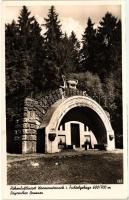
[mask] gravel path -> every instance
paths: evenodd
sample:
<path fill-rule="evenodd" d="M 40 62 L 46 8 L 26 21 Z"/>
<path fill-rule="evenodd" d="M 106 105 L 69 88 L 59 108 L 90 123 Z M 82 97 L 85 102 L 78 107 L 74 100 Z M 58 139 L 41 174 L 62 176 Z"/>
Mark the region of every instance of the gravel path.
<path fill-rule="evenodd" d="M 38 153 L 32 154 L 7 154 L 7 162 L 8 164 L 11 163 L 20 161 L 29 160 L 33 158 L 33 159 L 42 158 L 55 158 L 53 157 L 57 158 L 58 156 L 58 158 L 69 157 L 73 157 L 93 154 L 97 154 L 112 153 L 123 153 L 123 150 L 121 149 L 117 149 L 113 151 L 103 151 L 95 150 L 79 151 L 64 151 L 59 153 L 47 154 L 36 154 Z"/>

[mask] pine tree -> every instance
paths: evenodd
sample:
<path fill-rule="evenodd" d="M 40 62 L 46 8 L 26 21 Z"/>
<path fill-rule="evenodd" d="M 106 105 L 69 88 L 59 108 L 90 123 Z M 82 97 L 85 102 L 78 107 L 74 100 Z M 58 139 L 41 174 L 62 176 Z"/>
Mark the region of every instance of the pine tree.
<path fill-rule="evenodd" d="M 60 67 L 60 71 L 61 75 L 65 75 L 70 71 L 71 67 L 71 52 L 69 39 L 66 33 L 65 33 L 58 45 L 58 50 L 57 48 L 58 56 L 58 62 Z"/>
<path fill-rule="evenodd" d="M 32 17 L 34 16 L 30 17 L 31 12 L 29 12 L 27 7 L 25 6 L 23 6 L 22 11 L 21 9 L 20 14 L 18 18 L 18 23 L 20 34 L 20 40 L 21 38 L 20 42 L 21 48 L 25 49 L 29 49 L 31 45 L 31 40 L 30 40 L 32 32 L 32 28 L 34 21 L 34 17 Z"/>
<path fill-rule="evenodd" d="M 122 148 L 123 146 L 123 130 L 122 120 L 123 122 L 122 113 L 122 40 L 121 35 L 122 37 L 121 28 L 121 21 L 119 20 L 117 24 L 117 26 L 115 32 L 115 41 L 114 46 L 116 47 L 115 50 L 115 64 L 113 70 L 114 78 L 113 76 L 115 88 L 115 103 L 117 106 L 116 112 L 113 113 L 113 122 L 114 130 L 116 134 L 116 144 L 118 148 Z M 119 127 L 118 125 L 119 123 Z"/>
<path fill-rule="evenodd" d="M 41 34 L 41 29 L 38 23 L 34 17 L 30 17 L 30 13 L 31 14 L 25 6 L 23 6 L 18 19 L 18 23 L 12 22 L 12 24 L 10 24 L 6 25 L 6 68 L 7 80 L 8 78 L 7 84 L 7 88 L 12 91 L 11 92 L 15 93 L 16 92 L 18 96 L 23 95 L 27 95 L 32 91 L 38 90 L 42 90 L 45 86 L 46 81 L 45 77 L 44 62 L 45 56 L 44 43 L 44 39 Z M 10 83 L 11 80 L 11 85 Z"/>
<path fill-rule="evenodd" d="M 57 14 L 54 6 L 50 6 L 52 7 L 50 8 L 48 14 L 48 18 L 45 18 L 46 23 L 43 25 L 46 27 L 46 31 L 44 35 L 45 35 L 46 42 L 51 43 L 55 43 L 59 42 L 62 37 L 61 25 L 59 20 L 58 19 L 58 14 Z"/>
<path fill-rule="evenodd" d="M 70 47 L 71 53 L 72 54 L 71 57 L 72 63 L 70 64 L 72 64 L 71 68 L 72 66 L 72 72 L 78 71 L 79 70 L 80 72 L 80 44 L 74 32 L 72 31 L 69 39 L 70 45 L 71 49 Z"/>
<path fill-rule="evenodd" d="M 61 74 L 60 57 L 60 48 L 59 48 L 62 42 L 62 34 L 60 21 L 58 19 L 58 15 L 55 10 L 54 6 L 51 6 L 48 13 L 48 18 L 45 18 L 45 22 L 47 22 L 43 25 L 46 27 L 46 31 L 44 35 L 45 39 L 45 48 L 47 57 L 46 58 L 45 63 L 45 67 L 46 75 L 48 82 L 47 86 L 51 88 L 55 88 L 59 86 L 61 78 Z"/>
<path fill-rule="evenodd" d="M 33 91 L 41 91 L 45 88 L 46 84 L 45 70 L 44 61 L 46 57 L 45 51 L 44 40 L 43 36 L 41 34 L 41 28 L 38 23 L 34 17 L 34 23 L 32 25 L 31 42 L 31 53 L 30 57 L 32 62 L 31 61 L 32 71 L 32 81 Z"/>
<path fill-rule="evenodd" d="M 19 61 L 18 59 L 19 65 L 19 70 L 22 76 L 21 78 L 22 80 L 22 90 L 27 96 L 31 91 L 35 92 L 36 91 L 43 90 L 43 87 L 44 89 L 46 83 L 44 65 L 45 56 L 44 43 L 44 39 L 42 35 L 41 34 L 41 28 L 36 20 L 34 16 L 30 17 L 31 13 L 28 11 L 27 7 L 23 6 L 22 11 L 21 9 L 20 15 L 18 19 L 19 35 Z"/>
<path fill-rule="evenodd" d="M 79 63 L 80 59 L 79 56 L 80 44 L 76 37 L 75 33 L 73 31 L 70 36 L 69 38 L 65 32 L 65 34 L 63 38 L 62 37 L 62 42 L 60 42 L 59 49 L 59 57 L 61 69 L 61 73 L 65 75 L 66 76 L 71 73 L 75 72 L 79 70 Z"/>
<path fill-rule="evenodd" d="M 5 29 L 5 60 L 6 78 L 6 116 L 7 130 L 7 134 L 10 136 L 7 136 L 7 139 L 11 140 L 12 129 L 13 121 L 14 123 L 14 118 L 17 114 L 17 105 L 18 99 L 20 94 L 19 93 L 21 86 L 22 82 L 21 81 L 21 75 L 18 68 L 19 49 L 19 30 L 17 25 L 15 21 L 13 19 L 12 23 L 8 24 L 6 24 Z"/>
<path fill-rule="evenodd" d="M 32 35 L 32 28 L 34 21 L 34 17 L 30 17 L 30 13 L 27 8 L 28 7 L 24 6 L 23 7 L 18 18 L 19 36 L 19 52 L 18 65 L 19 71 L 21 75 L 21 79 L 22 83 L 21 88 L 23 92 L 27 94 L 32 88 L 32 70 L 33 72 L 32 65 L 31 55 Z"/>
<path fill-rule="evenodd" d="M 122 147 L 122 51 L 121 30 L 121 21 L 119 20 L 114 16 L 110 13 L 106 13 L 105 15 L 100 22 L 100 25 L 98 29 L 97 40 L 98 38 L 98 47 L 97 58 L 96 62 L 99 67 L 99 74 L 104 85 L 105 91 L 105 97 L 107 100 L 107 105 L 108 103 L 107 109 L 110 111 L 112 123 L 114 130 L 116 134 L 116 144 L 118 148 Z M 112 95 L 111 93 L 112 90 Z"/>
<path fill-rule="evenodd" d="M 96 30 L 94 28 L 94 24 L 90 18 L 88 18 L 87 26 L 85 30 L 82 38 L 82 42 L 81 57 L 81 61 L 82 69 L 83 71 L 87 71 L 87 70 L 94 73 L 98 70 L 95 69 L 95 64 L 96 48 Z"/>
<path fill-rule="evenodd" d="M 6 71 L 6 93 L 7 97 L 14 94 L 17 90 L 18 92 L 21 83 L 19 77 L 19 71 L 17 69 L 17 60 L 19 51 L 18 50 L 19 46 L 18 45 L 18 37 L 19 31 L 16 22 L 13 20 L 11 24 L 6 24 L 5 29 L 5 49 Z"/>
<path fill-rule="evenodd" d="M 116 48 L 116 34 L 117 22 L 117 18 L 115 17 L 110 13 L 106 13 L 105 15 L 100 22 L 100 26 L 98 28 L 97 38 L 98 40 L 98 47 L 97 58 L 96 62 L 99 67 L 99 73 L 102 79 L 104 80 L 107 75 L 109 76 L 112 71 L 114 70 L 115 62 L 117 62 L 116 53 L 117 52 Z"/>

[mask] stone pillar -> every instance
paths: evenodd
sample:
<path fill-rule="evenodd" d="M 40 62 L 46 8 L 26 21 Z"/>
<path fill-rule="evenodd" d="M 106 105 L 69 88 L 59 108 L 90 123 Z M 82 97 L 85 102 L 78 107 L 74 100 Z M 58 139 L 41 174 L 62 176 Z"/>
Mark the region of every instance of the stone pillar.
<path fill-rule="evenodd" d="M 23 125 L 22 136 L 22 153 L 35 153 L 36 151 L 36 147 L 37 133 L 35 121 L 33 121 L 29 120 L 28 123 L 24 123 Z"/>
<path fill-rule="evenodd" d="M 35 153 L 36 151 L 36 141 L 37 133 L 36 118 L 36 114 L 34 106 L 34 101 L 32 99 L 28 98 L 26 98 L 24 104 L 24 118 L 22 126 L 22 153 Z"/>

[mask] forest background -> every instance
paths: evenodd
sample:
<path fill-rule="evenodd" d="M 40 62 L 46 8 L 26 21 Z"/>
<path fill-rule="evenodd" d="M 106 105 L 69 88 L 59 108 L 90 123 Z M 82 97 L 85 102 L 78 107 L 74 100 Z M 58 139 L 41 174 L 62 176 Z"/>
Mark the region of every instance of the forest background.
<path fill-rule="evenodd" d="M 16 116 L 15 104 L 22 98 L 29 96 L 33 98 L 38 95 L 39 96 L 57 88 L 62 84 L 62 75 L 68 78 L 78 79 L 78 89 L 85 90 L 88 95 L 99 103 L 104 109 L 110 113 L 111 122 L 115 132 L 116 146 L 118 148 L 123 148 L 122 115 L 122 41 L 121 20 L 114 16 L 112 13 L 108 12 L 102 17 L 96 29 L 90 15 L 80 42 L 76 36 L 76 32 L 72 31 L 70 36 L 62 32 L 62 25 L 55 7 L 51 6 L 48 11 L 48 14 L 45 19 L 45 23 L 41 25 L 44 26 L 46 31 L 42 34 L 42 28 L 26 6 L 23 6 L 20 12 L 17 22 L 13 20 L 12 22 L 5 25 L 5 45 L 6 67 L 6 110 L 7 126 L 11 127 L 11 125 Z"/>

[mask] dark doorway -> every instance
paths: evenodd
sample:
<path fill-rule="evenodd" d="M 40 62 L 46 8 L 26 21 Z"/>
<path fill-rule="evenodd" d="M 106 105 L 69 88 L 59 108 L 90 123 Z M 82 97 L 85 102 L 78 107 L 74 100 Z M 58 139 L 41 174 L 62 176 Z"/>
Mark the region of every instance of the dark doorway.
<path fill-rule="evenodd" d="M 71 126 L 71 144 L 77 146 L 75 147 L 80 147 L 80 133 L 79 124 L 76 124 L 72 123 Z"/>
<path fill-rule="evenodd" d="M 45 128 L 41 129 L 38 129 L 37 134 L 37 153 L 45 153 Z"/>

